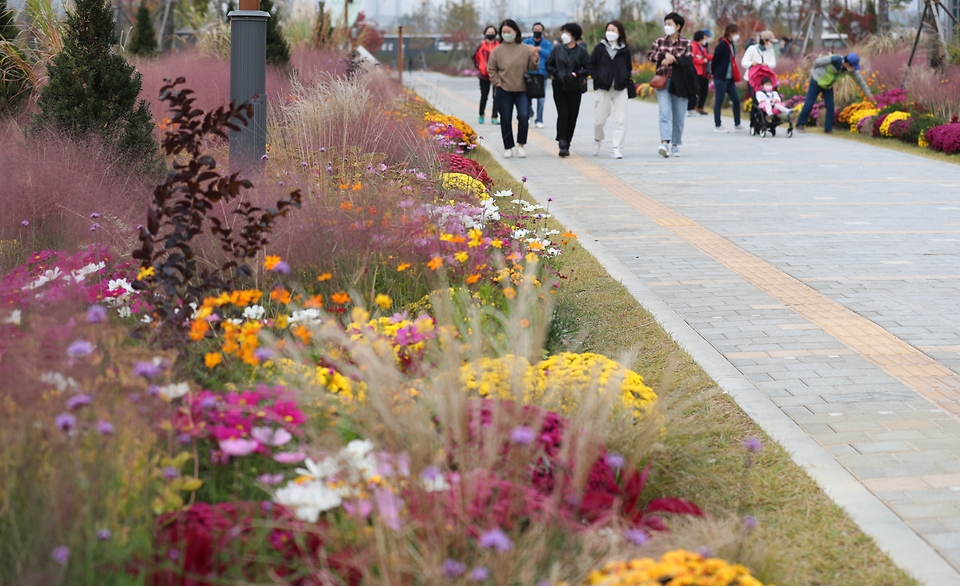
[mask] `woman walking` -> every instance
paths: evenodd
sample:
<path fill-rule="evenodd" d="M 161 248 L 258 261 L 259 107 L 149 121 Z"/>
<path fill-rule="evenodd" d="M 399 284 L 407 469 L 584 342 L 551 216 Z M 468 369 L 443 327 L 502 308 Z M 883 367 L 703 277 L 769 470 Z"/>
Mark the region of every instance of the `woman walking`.
<path fill-rule="evenodd" d="M 605 38 L 593 49 L 587 68 L 588 75 L 593 78 L 593 84 L 596 95 L 596 105 L 593 155 L 598 156 L 604 136 L 605 123 L 612 113 L 614 126 L 612 139 L 613 147 L 611 157 L 615 159 L 623 159 L 620 149 L 625 136 L 626 123 L 627 86 L 632 83 L 631 74 L 632 63 L 623 24 L 617 20 L 612 20 L 606 26 Z"/>
<path fill-rule="evenodd" d="M 704 108 L 709 88 L 710 71 L 709 66 L 713 57 L 707 49 L 708 35 L 703 29 L 695 32 L 692 45 L 693 51 L 693 59 L 697 77 L 697 96 L 689 98 L 688 107 L 688 116 L 703 116 L 707 115 Z"/>
<path fill-rule="evenodd" d="M 656 90 L 659 109 L 659 126 L 661 142 L 657 152 L 665 158 L 672 156 L 679 157 L 687 105 L 687 91 L 695 89 L 688 87 L 679 92 L 680 72 L 683 68 L 688 68 L 688 78 L 695 87 L 693 72 L 693 50 L 690 40 L 679 36 L 686 20 L 680 15 L 672 11 L 664 17 L 664 35 L 655 40 L 648 55 L 648 60 L 656 65 L 656 74 L 667 77 L 666 88 Z M 682 93 L 683 97 L 677 94 Z"/>
<path fill-rule="evenodd" d="M 715 97 L 714 111 L 715 127 L 715 132 L 729 132 L 721 124 L 721 112 L 726 95 L 730 97 L 735 127 L 735 131 L 739 132 L 744 130 L 741 126 L 740 99 L 736 83 L 740 78 L 739 71 L 735 58 L 736 51 L 735 44 L 739 39 L 738 28 L 737 24 L 728 24 L 722 37 L 715 48 L 712 63 Z"/>
<path fill-rule="evenodd" d="M 775 37 L 772 31 L 766 30 L 760 33 L 759 43 L 752 45 L 746 49 L 741 61 L 743 69 L 743 77 L 748 83 L 748 89 L 750 89 L 749 80 L 750 82 L 749 71 L 755 65 L 763 64 L 775 70 L 777 61 L 774 45 L 780 42 Z"/>
<path fill-rule="evenodd" d="M 505 150 L 504 158 L 514 157 L 514 148 L 519 159 L 527 157 L 524 148 L 527 141 L 530 115 L 530 101 L 526 93 L 525 73 L 530 70 L 537 70 L 539 63 L 539 48 L 522 44 L 522 36 L 520 28 L 514 20 L 506 19 L 501 24 L 499 32 L 501 43 L 491 53 L 488 62 L 488 71 L 491 82 L 496 89 L 495 102 L 501 118 L 501 133 Z M 515 143 L 513 134 L 512 121 L 514 107 L 518 117 L 518 131 Z"/>
<path fill-rule="evenodd" d="M 479 72 L 479 79 L 481 95 L 479 109 L 479 115 L 478 122 L 482 125 L 485 121 L 485 112 L 488 98 L 491 88 L 491 84 L 488 69 L 488 59 L 494 49 L 499 45 L 496 28 L 491 25 L 485 28 L 484 33 L 484 39 L 474 54 L 473 58 L 475 66 Z M 495 126 L 498 122 L 498 113 L 496 105 L 496 91 L 494 87 L 491 121 Z"/>
<path fill-rule="evenodd" d="M 553 95 L 558 115 L 556 139 L 559 145 L 559 157 L 569 156 L 569 149 L 575 129 L 581 104 L 582 95 L 587 89 L 585 69 L 589 60 L 589 56 L 586 49 L 578 43 L 582 37 L 582 29 L 577 23 L 567 23 L 561 26 L 561 45 L 554 47 L 546 63 L 546 70 L 552 79 Z"/>

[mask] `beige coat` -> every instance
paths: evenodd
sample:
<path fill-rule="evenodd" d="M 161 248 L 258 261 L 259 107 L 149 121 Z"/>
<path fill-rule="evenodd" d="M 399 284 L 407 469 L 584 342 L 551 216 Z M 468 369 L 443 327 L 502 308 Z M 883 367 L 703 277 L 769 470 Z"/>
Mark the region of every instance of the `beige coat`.
<path fill-rule="evenodd" d="M 519 43 L 502 43 L 494 49 L 489 58 L 487 66 L 490 79 L 493 85 L 506 91 L 515 92 L 526 92 L 526 85 L 524 79 L 524 73 L 528 71 L 538 71 L 539 55 L 530 50 L 530 46 Z"/>

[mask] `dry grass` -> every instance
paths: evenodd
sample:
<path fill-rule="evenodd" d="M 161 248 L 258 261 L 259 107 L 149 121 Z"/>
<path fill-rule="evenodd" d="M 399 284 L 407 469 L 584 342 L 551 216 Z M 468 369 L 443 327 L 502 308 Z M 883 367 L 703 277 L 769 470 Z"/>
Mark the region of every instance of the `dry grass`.
<path fill-rule="evenodd" d="M 833 137 L 857 142 L 905 153 L 953 164 L 960 165 L 960 156 L 943 153 L 927 148 L 922 148 L 917 145 L 910 144 L 894 139 L 882 139 L 856 133 L 852 133 L 844 129 L 836 128 L 832 134 Z M 808 127 L 807 132 L 822 133 L 822 129 L 818 127 Z"/>
<path fill-rule="evenodd" d="M 644 377 L 662 399 L 667 435 L 656 457 L 651 487 L 654 493 L 690 498 L 720 520 L 720 526 L 736 527 L 742 514 L 756 515 L 759 524 L 742 557 L 763 580 L 783 585 L 887 585 L 918 584 L 898 568 L 855 523 L 818 488 L 814 481 L 737 406 L 731 397 L 722 393 L 690 356 L 683 352 L 645 309 L 588 253 L 580 248 L 564 254 L 562 271 L 568 278 L 555 302 L 567 333 L 566 340 L 580 351 L 592 351 L 615 357 L 633 351 L 636 357 L 630 366 Z M 518 183 L 482 149 L 477 156 L 501 190 Z M 748 471 L 745 467 L 745 452 L 739 443 L 748 435 L 761 438 L 766 446 Z M 706 532 L 715 537 L 719 530 L 715 524 Z M 706 529 L 694 527 L 693 536 Z M 682 537 L 689 547 L 689 536 Z"/>

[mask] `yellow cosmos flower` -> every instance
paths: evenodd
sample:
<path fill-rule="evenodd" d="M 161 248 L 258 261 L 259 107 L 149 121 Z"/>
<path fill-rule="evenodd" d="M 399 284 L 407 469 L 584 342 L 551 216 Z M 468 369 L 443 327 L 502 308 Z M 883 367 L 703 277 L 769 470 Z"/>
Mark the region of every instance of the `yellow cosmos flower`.
<path fill-rule="evenodd" d="M 205 354 L 205 366 L 209 369 L 211 369 L 218 365 L 222 363 L 223 359 L 222 354 L 218 352 L 213 352 Z"/>
<path fill-rule="evenodd" d="M 390 308 L 392 305 L 392 299 L 388 295 L 382 294 L 378 294 L 375 298 L 375 303 L 383 309 L 385 310 Z"/>

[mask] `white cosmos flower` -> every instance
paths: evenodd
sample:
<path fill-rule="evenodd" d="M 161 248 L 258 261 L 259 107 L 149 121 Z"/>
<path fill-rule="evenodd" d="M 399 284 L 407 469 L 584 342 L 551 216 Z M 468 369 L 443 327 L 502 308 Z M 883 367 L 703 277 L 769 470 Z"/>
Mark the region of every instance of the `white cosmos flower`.
<path fill-rule="evenodd" d="M 52 386 L 55 387 L 58 391 L 63 392 L 69 389 L 75 391 L 79 391 L 79 387 L 75 380 L 71 377 L 66 377 L 62 374 L 57 372 L 49 371 L 42 374 L 39 381 Z"/>
<path fill-rule="evenodd" d="M 71 273 L 71 275 L 77 283 L 83 281 L 88 275 L 99 271 L 105 268 L 105 262 L 101 262 L 99 263 L 91 263 Z"/>
<path fill-rule="evenodd" d="M 502 190 L 494 193 L 492 197 L 509 197 L 514 195 L 512 191 L 512 190 L 507 189 L 509 190 Z"/>
<path fill-rule="evenodd" d="M 315 308 L 306 309 L 294 311 L 288 321 L 289 326 L 293 326 L 300 323 L 311 324 L 319 324 L 323 315 L 320 310 Z"/>
<path fill-rule="evenodd" d="M 248 320 L 260 320 L 265 314 L 265 310 L 262 306 L 258 305 L 252 305 L 245 308 L 243 312 L 243 317 Z"/>
<path fill-rule="evenodd" d="M 513 238 L 518 240 L 522 239 L 528 235 L 531 231 L 521 228 L 517 228 L 512 234 Z"/>
<path fill-rule="evenodd" d="M 188 393 L 190 389 L 188 383 L 183 382 L 181 383 L 172 384 L 160 387 L 158 389 L 159 394 L 168 400 L 171 400 L 182 397 Z"/>
<path fill-rule="evenodd" d="M 43 273 L 34 281 L 26 287 L 27 290 L 31 290 L 41 286 L 47 283 L 55 280 L 63 275 L 58 266 L 53 269 L 48 270 Z"/>
<path fill-rule="evenodd" d="M 21 321 L 21 310 L 17 309 L 12 311 L 10 315 L 2 320 L 0 320 L 0 323 L 8 323 L 14 325 L 20 325 Z"/>
<path fill-rule="evenodd" d="M 273 501 L 286 507 L 294 509 L 298 519 L 312 523 L 318 520 L 320 512 L 326 511 L 339 507 L 342 503 L 342 498 L 338 493 L 328 487 L 326 482 L 315 480 L 303 482 L 292 481 L 275 492 Z"/>
<path fill-rule="evenodd" d="M 123 306 L 118 309 L 118 313 L 119 317 L 124 318 L 130 317 L 132 314 L 131 308 L 126 306 Z"/>
<path fill-rule="evenodd" d="M 316 480 L 321 481 L 331 477 L 339 471 L 340 467 L 336 459 L 327 457 L 320 462 L 317 462 L 309 458 L 304 459 L 304 468 L 297 468 L 296 472 L 303 476 L 308 476 Z"/>

